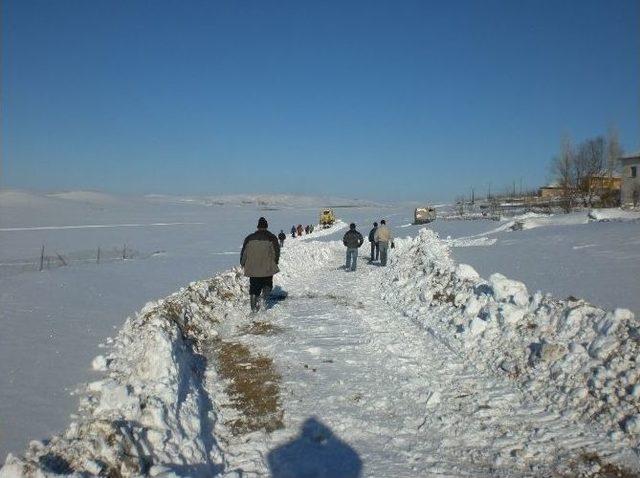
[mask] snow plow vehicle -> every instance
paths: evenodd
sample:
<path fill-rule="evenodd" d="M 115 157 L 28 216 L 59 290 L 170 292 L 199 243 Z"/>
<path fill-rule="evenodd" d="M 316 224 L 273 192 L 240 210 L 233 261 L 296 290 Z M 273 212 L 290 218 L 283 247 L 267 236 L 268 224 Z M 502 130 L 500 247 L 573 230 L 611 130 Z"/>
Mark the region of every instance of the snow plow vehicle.
<path fill-rule="evenodd" d="M 414 212 L 414 224 L 424 224 L 432 222 L 436 219 L 436 211 L 433 207 L 427 206 L 426 207 L 416 208 Z"/>
<path fill-rule="evenodd" d="M 334 214 L 332 210 L 330 209 L 324 209 L 320 214 L 319 223 L 322 228 L 329 228 L 335 223 L 336 219 Z"/>

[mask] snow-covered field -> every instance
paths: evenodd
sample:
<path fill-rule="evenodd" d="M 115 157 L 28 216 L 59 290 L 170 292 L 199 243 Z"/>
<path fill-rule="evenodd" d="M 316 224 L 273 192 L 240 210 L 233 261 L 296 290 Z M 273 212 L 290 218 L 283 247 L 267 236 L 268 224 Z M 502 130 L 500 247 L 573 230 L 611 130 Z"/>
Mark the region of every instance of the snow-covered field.
<path fill-rule="evenodd" d="M 268 217 L 273 231 L 314 220 L 318 210 L 307 203 L 293 207 L 227 202 L 222 205 L 150 199 L 138 201 L 80 193 L 57 197 L 12 192 L 1 198 L 1 263 L 12 263 L 0 274 L 2 306 L 0 327 L 0 451 L 23 455 L 28 439 L 56 438 L 32 443 L 23 459 L 11 458 L 0 474 L 9 476 L 37 468 L 47 472 L 167 476 L 299 476 L 303 471 L 321 476 L 528 475 L 597 475 L 598 469 L 638 470 L 637 454 L 640 426 L 637 383 L 638 323 L 631 312 L 601 310 L 624 306 L 635 309 L 634 266 L 638 264 L 639 221 L 597 223 L 564 216 L 565 224 L 511 231 L 507 222 L 453 221 L 431 225 L 447 241 L 407 224 L 411 211 L 377 206 L 337 209 L 339 217 L 367 224 L 384 214 L 401 234 L 417 237 L 398 241 L 388 269 L 366 265 L 362 248 L 359 269 L 354 275 L 340 269 L 344 251 L 337 239 L 344 222 L 316 237 L 324 242 L 287 240 L 277 281 L 281 300 L 255 318 L 246 314 L 246 281 L 235 271 L 208 278 L 236 264 L 239 245 L 260 214 Z M 490 273 L 499 271 L 516 278 L 542 270 L 548 253 L 554 267 L 538 277 L 558 277 L 557 269 L 581 267 L 583 272 L 531 287 Z M 38 272 L 16 262 L 34 263 L 44 241 L 47 249 L 78 260 Z M 127 242 L 133 258 L 96 264 L 85 259 L 98 247 L 116 250 Z M 606 286 L 599 299 L 583 293 L 589 263 Z M 196 279 L 203 279 L 160 301 L 151 303 L 121 326 L 123 319 L 147 301 L 161 297 Z M 539 287 L 559 297 L 584 295 L 596 305 L 530 293 Z M 579 247 L 599 243 L 603 260 L 572 262 L 597 246 Z M 464 253 L 487 281 L 455 261 Z M 528 262 L 517 275 L 508 267 L 520 253 Z M 529 235 L 543 233 L 566 238 L 546 243 Z M 78 387 L 81 407 L 67 393 Z M 88 226 L 110 227 L 47 229 L 41 227 Z M 476 265 L 484 256 L 491 270 Z M 619 296 L 611 291 L 620 279 Z M 71 425 L 66 416 L 77 409 Z"/>

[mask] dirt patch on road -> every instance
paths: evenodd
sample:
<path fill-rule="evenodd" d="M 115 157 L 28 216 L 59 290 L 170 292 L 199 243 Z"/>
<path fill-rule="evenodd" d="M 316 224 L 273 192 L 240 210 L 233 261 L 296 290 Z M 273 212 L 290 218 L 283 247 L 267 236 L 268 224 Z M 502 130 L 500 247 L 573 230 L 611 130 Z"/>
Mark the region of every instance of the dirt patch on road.
<path fill-rule="evenodd" d="M 282 328 L 269 322 L 263 321 L 255 321 L 251 323 L 244 326 L 239 331 L 244 334 L 259 335 L 269 336 L 279 334 L 284 330 Z"/>
<path fill-rule="evenodd" d="M 215 353 L 218 364 L 217 370 L 221 377 L 229 381 L 226 390 L 233 407 L 243 414 L 227 423 L 233 435 L 239 435 L 259 430 L 270 432 L 283 427 L 283 413 L 280 402 L 280 390 L 281 378 L 275 369 L 272 359 L 264 356 L 253 355 L 248 347 L 240 343 L 220 341 L 216 344 Z"/>
<path fill-rule="evenodd" d="M 639 478 L 640 474 L 636 472 L 623 467 L 617 464 L 612 463 L 594 453 L 584 453 L 569 465 L 571 471 L 558 474 L 563 478 Z"/>
<path fill-rule="evenodd" d="M 289 296 L 289 299 L 295 300 L 296 298 L 309 299 L 326 299 L 330 300 L 334 302 L 338 305 L 348 307 L 352 307 L 358 309 L 363 309 L 366 307 L 362 301 L 349 298 L 349 297 L 331 293 L 320 294 L 312 292 L 308 292 L 298 297 L 293 297 Z"/>

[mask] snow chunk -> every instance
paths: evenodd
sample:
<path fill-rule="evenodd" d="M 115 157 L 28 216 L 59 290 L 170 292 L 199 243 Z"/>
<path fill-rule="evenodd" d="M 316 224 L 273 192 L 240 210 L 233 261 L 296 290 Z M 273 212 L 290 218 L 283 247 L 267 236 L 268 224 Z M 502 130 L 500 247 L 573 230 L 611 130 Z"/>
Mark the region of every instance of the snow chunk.
<path fill-rule="evenodd" d="M 636 415 L 627 418 L 624 423 L 624 429 L 627 433 L 634 434 L 640 434 L 640 415 Z"/>
<path fill-rule="evenodd" d="M 479 275 L 475 269 L 471 266 L 467 264 L 459 264 L 456 268 L 455 273 L 460 279 L 473 281 L 478 279 Z"/>
<path fill-rule="evenodd" d="M 529 295 L 525 285 L 521 282 L 508 279 L 503 275 L 498 273 L 493 273 L 489 279 L 493 290 L 493 294 L 496 300 L 505 302 L 512 301 L 514 304 L 522 306 L 528 305 L 529 301 Z"/>
<path fill-rule="evenodd" d="M 104 356 L 100 355 L 98 355 L 98 356 L 94 358 L 92 362 L 92 366 L 93 370 L 98 371 L 106 371 L 107 367 L 107 361 Z"/>
<path fill-rule="evenodd" d="M 485 330 L 487 326 L 487 322 L 483 320 L 478 317 L 474 317 L 471 321 L 469 325 L 469 331 L 470 335 L 475 336 L 479 335 L 480 334 Z"/>
<path fill-rule="evenodd" d="M 465 316 L 469 318 L 473 318 L 477 316 L 481 309 L 483 304 L 479 299 L 472 295 L 467 301 L 464 311 Z"/>
<path fill-rule="evenodd" d="M 499 307 L 500 319 L 502 324 L 510 325 L 514 325 L 522 321 L 522 320 L 526 314 L 527 310 L 521 307 L 508 303 L 504 303 Z"/>

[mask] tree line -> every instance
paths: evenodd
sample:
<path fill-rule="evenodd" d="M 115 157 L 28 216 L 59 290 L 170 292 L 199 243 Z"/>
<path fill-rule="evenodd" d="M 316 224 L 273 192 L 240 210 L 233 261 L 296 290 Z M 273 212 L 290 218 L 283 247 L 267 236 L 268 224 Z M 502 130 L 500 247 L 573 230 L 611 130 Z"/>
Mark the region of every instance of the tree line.
<path fill-rule="evenodd" d="M 575 145 L 567 134 L 562 138 L 559 154 L 552 158 L 550 169 L 556 184 L 561 190 L 562 204 L 563 209 L 568 212 L 578 205 L 593 206 L 596 199 L 607 205 L 615 205 L 619 200 L 616 193 L 609 189 L 602 194 L 602 190 L 594 179 L 609 178 L 615 177 L 619 170 L 618 160 L 623 154 L 616 129 L 610 129 L 606 137 L 601 135 L 587 139 Z"/>

